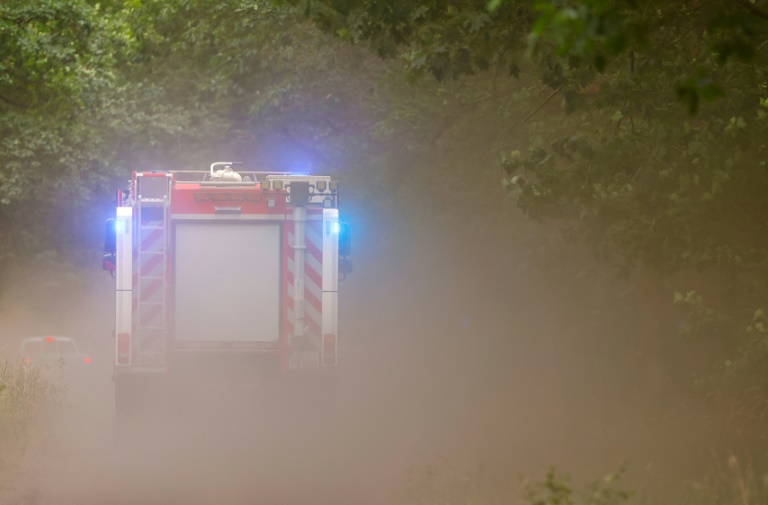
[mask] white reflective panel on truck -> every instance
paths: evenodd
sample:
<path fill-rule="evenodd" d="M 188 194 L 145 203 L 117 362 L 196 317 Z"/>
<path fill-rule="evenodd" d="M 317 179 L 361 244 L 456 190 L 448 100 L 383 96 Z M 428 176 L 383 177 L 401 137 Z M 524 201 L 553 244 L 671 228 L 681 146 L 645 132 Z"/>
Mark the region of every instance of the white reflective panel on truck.
<path fill-rule="evenodd" d="M 279 338 L 280 322 L 280 280 L 281 264 L 280 225 L 268 223 L 177 222 L 175 229 L 175 337 L 176 341 L 213 342 L 275 341 Z"/>
<path fill-rule="evenodd" d="M 323 254 L 323 284 L 322 288 L 323 292 L 333 291 L 334 292 L 338 291 L 338 248 L 340 228 L 338 213 L 338 209 L 323 209 L 323 236 L 322 240 Z"/>
<path fill-rule="evenodd" d="M 115 363 L 119 365 L 131 365 L 132 304 L 133 270 L 133 216 L 131 207 L 117 207 L 116 212 L 115 230 L 116 234 L 116 312 L 115 337 L 118 342 L 122 342 L 120 346 L 116 345 L 115 350 Z"/>
<path fill-rule="evenodd" d="M 132 279 L 133 231 L 132 208 L 128 207 L 118 207 L 116 212 L 115 229 L 116 251 L 117 260 L 116 267 L 116 289 L 119 291 L 130 291 L 132 288 Z"/>

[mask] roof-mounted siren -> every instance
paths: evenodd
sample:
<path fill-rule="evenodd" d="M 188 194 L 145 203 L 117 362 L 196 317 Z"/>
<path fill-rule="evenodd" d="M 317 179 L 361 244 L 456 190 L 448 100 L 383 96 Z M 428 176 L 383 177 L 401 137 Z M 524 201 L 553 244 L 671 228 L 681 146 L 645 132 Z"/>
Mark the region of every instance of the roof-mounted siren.
<path fill-rule="evenodd" d="M 298 206 L 307 206 L 310 201 L 310 184 L 306 181 L 291 181 L 288 185 L 288 192 L 289 190 L 288 199 L 289 203 L 295 207 Z"/>
<path fill-rule="evenodd" d="M 232 166 L 242 164 L 242 162 L 222 162 L 215 162 L 210 165 L 210 179 L 214 181 L 242 182 L 243 180 L 241 175 L 233 170 Z M 217 169 L 216 167 L 223 167 Z"/>

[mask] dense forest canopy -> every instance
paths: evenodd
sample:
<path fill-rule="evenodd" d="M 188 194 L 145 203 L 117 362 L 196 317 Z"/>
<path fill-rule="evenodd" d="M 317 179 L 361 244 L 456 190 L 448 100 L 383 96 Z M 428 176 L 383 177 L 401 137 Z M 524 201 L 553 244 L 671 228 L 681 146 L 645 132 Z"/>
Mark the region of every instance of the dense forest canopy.
<path fill-rule="evenodd" d="M 768 348 L 768 130 L 768 0 L 490 0 L 413 2 L 404 0 L 156 0 L 7 0 L 0 5 L 0 267 L 5 269 L 58 254 L 72 261 L 97 247 L 99 222 L 110 207 L 113 188 L 122 184 L 133 168 L 203 168 L 209 160 L 234 156 L 256 164 L 338 173 L 358 187 L 382 207 L 389 205 L 378 189 L 396 186 L 398 198 L 412 205 L 424 184 L 480 207 L 502 196 L 472 188 L 473 171 L 496 171 L 507 195 L 529 218 L 556 223 L 568 238 L 582 242 L 624 276 L 639 271 L 663 280 L 696 272 L 696 291 L 667 292 L 685 315 L 680 330 L 729 342 L 714 368 L 742 379 L 755 412 L 765 413 Z M 479 149 L 478 166 L 444 163 L 441 171 L 430 168 L 431 155 L 452 150 Z M 403 158 L 420 159 L 421 169 L 403 178 Z"/>

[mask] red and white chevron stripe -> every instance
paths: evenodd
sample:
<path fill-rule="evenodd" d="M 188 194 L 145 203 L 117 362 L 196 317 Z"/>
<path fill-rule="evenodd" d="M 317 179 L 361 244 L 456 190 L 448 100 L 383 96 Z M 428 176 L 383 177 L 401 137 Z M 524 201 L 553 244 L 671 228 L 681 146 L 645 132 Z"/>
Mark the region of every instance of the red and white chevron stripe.
<path fill-rule="evenodd" d="M 305 240 L 306 244 L 305 265 L 305 282 L 304 286 L 305 312 L 304 323 L 313 343 L 319 348 L 320 340 L 322 333 L 322 263 L 323 259 L 322 246 L 322 221 L 316 221 L 308 220 L 305 225 Z M 287 261 L 287 273 L 284 287 L 286 295 L 285 299 L 288 317 L 287 324 L 287 333 L 292 334 L 295 317 L 294 310 L 293 288 L 294 280 L 294 249 L 290 246 L 294 245 L 294 221 L 287 221 L 285 225 L 288 238 Z"/>

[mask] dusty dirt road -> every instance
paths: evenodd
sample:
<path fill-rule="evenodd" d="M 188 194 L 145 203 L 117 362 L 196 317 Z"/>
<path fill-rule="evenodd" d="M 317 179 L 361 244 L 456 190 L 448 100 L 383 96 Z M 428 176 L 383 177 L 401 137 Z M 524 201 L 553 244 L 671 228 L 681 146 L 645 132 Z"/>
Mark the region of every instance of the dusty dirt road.
<path fill-rule="evenodd" d="M 243 408 L 235 394 L 213 397 L 181 415 L 168 410 L 120 433 L 115 424 L 113 393 L 107 370 L 100 370 L 86 391 L 70 391 L 78 401 L 62 409 L 53 420 L 50 432 L 29 451 L 12 486 L 0 499 L 2 505 L 163 504 L 263 503 L 329 505 L 385 502 L 383 479 L 388 472 L 385 464 L 368 450 L 362 438 L 356 443 L 355 438 L 369 436 L 328 415 L 293 418 L 251 407 Z M 374 445 L 380 445 L 382 439 L 374 436 Z M 340 391 L 341 395 L 354 395 L 353 391 Z"/>
<path fill-rule="evenodd" d="M 636 327 L 637 338 L 620 337 L 610 328 L 594 328 L 583 322 L 585 309 L 609 303 L 600 298 L 588 302 L 580 292 L 572 293 L 526 279 L 524 270 L 499 281 L 497 273 L 459 268 L 462 263 L 431 254 L 423 260 L 411 254 L 412 267 L 395 278 L 373 272 L 368 276 L 378 281 L 351 285 L 345 303 L 345 333 L 360 351 L 344 364 L 335 423 L 328 427 L 300 415 L 271 418 L 262 410 L 241 411 L 235 398 L 211 396 L 230 404 L 200 405 L 196 414 L 164 417 L 127 440 L 116 437 L 110 365 L 99 369 L 85 390 L 85 402 L 62 411 L 46 441 L 28 453 L 14 487 L 0 498 L 1 505 L 203 504 L 392 505 L 394 492 L 405 484 L 407 467 L 448 461 L 460 475 L 483 463 L 501 488 L 499 503 L 522 503 L 518 485 L 521 476 L 539 477 L 550 464 L 582 481 L 611 472 L 627 461 L 634 488 L 659 476 L 679 482 L 682 474 L 699 476 L 709 463 L 711 442 L 722 432 L 701 423 L 707 413 L 688 409 L 672 385 L 652 344 L 639 346 L 655 328 Z M 97 277 L 80 306 L 30 311 L 29 315 L 0 318 L 0 329 L 21 337 L 57 328 L 64 334 L 90 335 L 95 363 L 111 363 L 113 302 L 110 278 Z"/>

